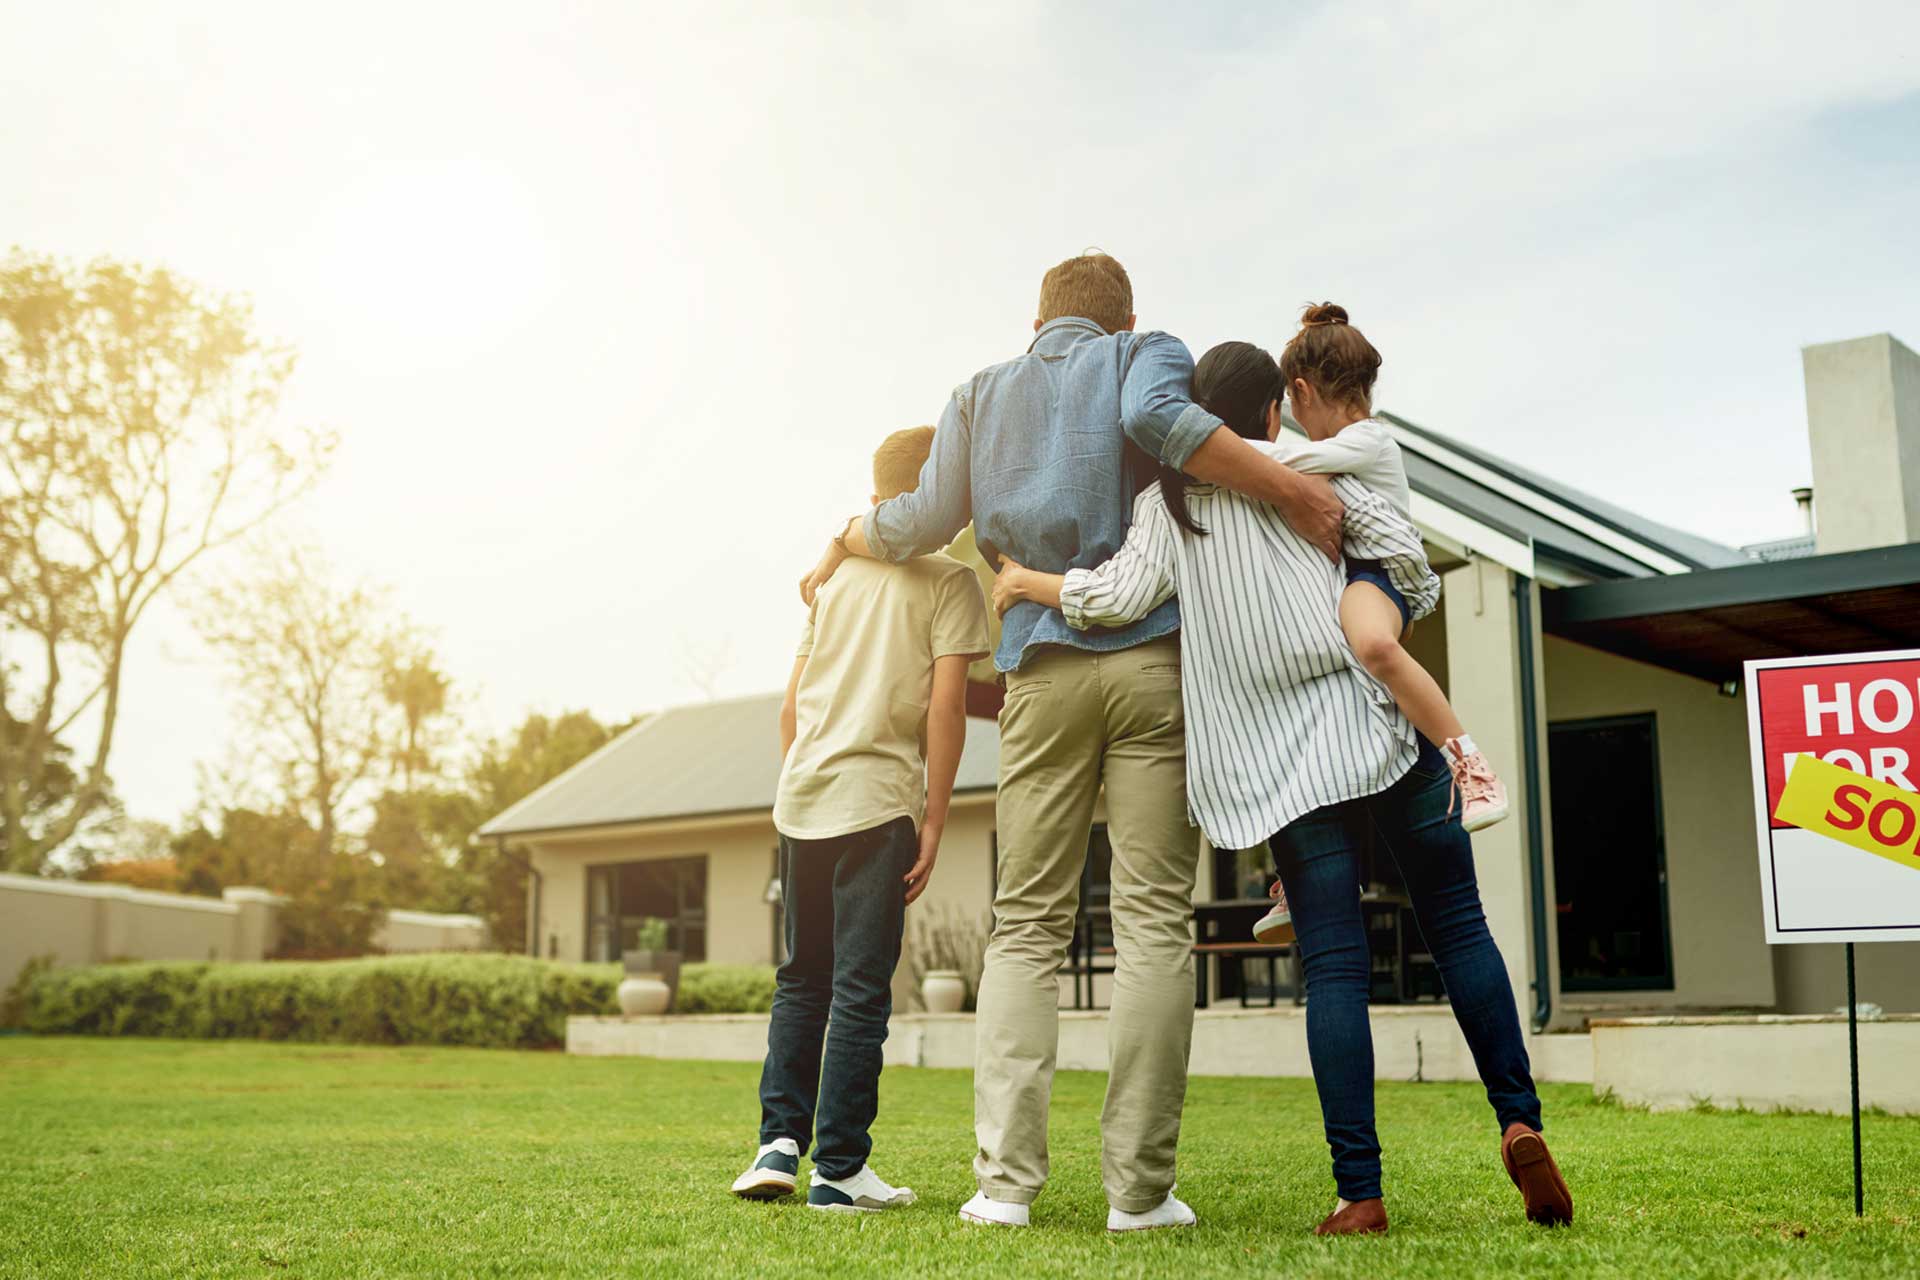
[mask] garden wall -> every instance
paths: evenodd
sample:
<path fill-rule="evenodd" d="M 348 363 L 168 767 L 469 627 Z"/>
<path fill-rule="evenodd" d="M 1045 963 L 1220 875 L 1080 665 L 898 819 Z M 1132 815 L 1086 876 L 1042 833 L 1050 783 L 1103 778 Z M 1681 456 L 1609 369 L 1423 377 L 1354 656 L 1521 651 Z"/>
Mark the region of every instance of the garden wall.
<path fill-rule="evenodd" d="M 62 966 L 79 966 L 120 959 L 249 961 L 263 959 L 277 943 L 278 896 L 258 888 L 230 887 L 220 899 L 146 891 L 119 885 L 0 874 L 0 987 L 4 987 L 31 957 L 50 955 Z M 480 950 L 487 945 L 485 924 L 476 916 L 394 911 L 374 930 L 373 945 L 390 953 Z"/>

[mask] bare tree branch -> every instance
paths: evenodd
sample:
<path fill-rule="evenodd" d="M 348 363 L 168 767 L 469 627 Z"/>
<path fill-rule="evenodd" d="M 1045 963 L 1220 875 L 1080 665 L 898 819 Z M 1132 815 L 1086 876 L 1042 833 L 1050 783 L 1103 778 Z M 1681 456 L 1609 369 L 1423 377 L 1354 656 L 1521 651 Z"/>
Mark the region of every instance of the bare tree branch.
<path fill-rule="evenodd" d="M 101 259 L 80 266 L 17 250 L 0 262 L 0 565 L 0 640 L 32 641 L 33 661 L 0 682 L 0 725 L 18 726 L 0 737 L 0 778 L 21 781 L 0 789 L 0 869 L 34 871 L 110 802 L 111 763 L 126 645 L 152 602 L 205 555 L 255 531 L 314 483 L 327 461 L 331 438 L 278 422 L 279 400 L 294 363 L 290 349 L 261 340 L 246 302 L 209 293 L 167 272 Z M 63 738 L 86 723 L 93 735 L 78 778 L 56 794 L 46 786 L 66 757 Z"/>

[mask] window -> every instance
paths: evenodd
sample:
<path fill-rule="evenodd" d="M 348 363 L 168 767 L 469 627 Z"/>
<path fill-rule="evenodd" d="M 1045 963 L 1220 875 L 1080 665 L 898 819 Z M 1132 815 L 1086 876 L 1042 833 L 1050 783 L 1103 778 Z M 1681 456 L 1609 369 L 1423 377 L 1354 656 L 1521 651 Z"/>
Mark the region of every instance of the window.
<path fill-rule="evenodd" d="M 1559 723 L 1549 727 L 1553 847 L 1561 986 L 1565 991 L 1672 990 L 1673 982 L 1655 716 L 1647 715 Z"/>
<path fill-rule="evenodd" d="M 704 961 L 706 954 L 707 857 L 699 856 L 589 867 L 587 891 L 587 960 L 618 961 L 626 951 L 638 949 L 638 931 L 647 918 L 665 919 L 668 929 L 667 949 L 680 952 L 686 962 Z"/>
<path fill-rule="evenodd" d="M 1250 900 L 1265 898 L 1275 878 L 1271 854 L 1267 845 L 1263 844 L 1252 849 L 1234 850 L 1211 847 L 1214 888 L 1213 896 L 1217 900 L 1243 899 Z"/>

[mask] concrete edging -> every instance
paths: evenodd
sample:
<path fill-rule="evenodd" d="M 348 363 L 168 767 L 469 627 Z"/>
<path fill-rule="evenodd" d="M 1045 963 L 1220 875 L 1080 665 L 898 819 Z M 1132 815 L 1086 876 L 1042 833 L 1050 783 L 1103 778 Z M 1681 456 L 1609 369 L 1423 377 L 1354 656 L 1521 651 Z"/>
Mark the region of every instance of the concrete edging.
<path fill-rule="evenodd" d="M 580 1016 L 567 1019 L 566 1050 L 569 1054 L 758 1062 L 764 1058 L 768 1019 L 766 1014 L 676 1015 L 639 1018 Z M 1303 1008 L 1210 1009 L 1196 1012 L 1190 1061 L 1192 1074 L 1210 1076 L 1310 1077 Z M 1377 1080 L 1470 1081 L 1478 1079 L 1469 1051 L 1447 1005 L 1382 1007 L 1372 1010 Z M 974 1050 L 973 1014 L 896 1014 L 885 1047 L 886 1065 L 972 1069 Z M 1062 1010 L 1057 1065 L 1062 1070 L 1107 1070 L 1107 1012 Z M 1589 1084 L 1592 1058 L 1585 1034 L 1531 1036 L 1529 1043 L 1538 1079 Z"/>
<path fill-rule="evenodd" d="M 1686 1109 L 1705 1103 L 1716 1107 L 1845 1113 L 1850 1110 L 1846 1016 L 1822 1015 L 1683 1016 L 1612 1019 L 1591 1024 L 1595 1089 L 1623 1102 L 1659 1110 Z M 1920 1114 L 1920 1079 L 1906 1068 L 1920 1051 L 1920 1015 L 1904 1014 L 1859 1022 L 1861 1104 L 1899 1114 Z"/>

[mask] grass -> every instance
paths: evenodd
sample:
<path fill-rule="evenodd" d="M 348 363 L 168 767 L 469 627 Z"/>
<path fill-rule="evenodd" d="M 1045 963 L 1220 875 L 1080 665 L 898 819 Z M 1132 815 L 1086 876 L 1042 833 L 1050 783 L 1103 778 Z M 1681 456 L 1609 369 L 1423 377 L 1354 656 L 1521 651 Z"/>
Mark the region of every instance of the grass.
<path fill-rule="evenodd" d="M 1519 1274 L 1598 1276 L 1908 1276 L 1920 1272 L 1920 1120 L 1874 1117 L 1867 1122 L 1868 1217 L 1853 1218 L 1846 1118 L 1631 1111 L 1566 1085 L 1547 1089 L 1549 1133 L 1577 1196 L 1577 1224 L 1554 1232 L 1528 1226 L 1496 1159 L 1492 1122 L 1474 1086 L 1383 1084 L 1379 1093 L 1392 1237 L 1319 1242 L 1307 1233 L 1333 1200 L 1317 1105 L 1309 1081 L 1196 1078 L 1186 1112 L 1179 1186 L 1202 1220 L 1194 1230 L 1108 1238 L 1098 1172 L 1099 1074 L 1062 1073 L 1052 1113 L 1053 1178 L 1026 1233 L 963 1226 L 954 1212 L 971 1190 L 971 1082 L 967 1072 L 898 1069 L 884 1076 L 875 1167 L 921 1193 L 916 1207 L 859 1219 L 735 1201 L 725 1191 L 754 1145 L 757 1069 L 749 1065 L 568 1058 L 557 1053 L 13 1037 L 0 1040 L 0 1276 L 644 1275 L 893 1277 L 969 1275 L 1443 1277 Z"/>

